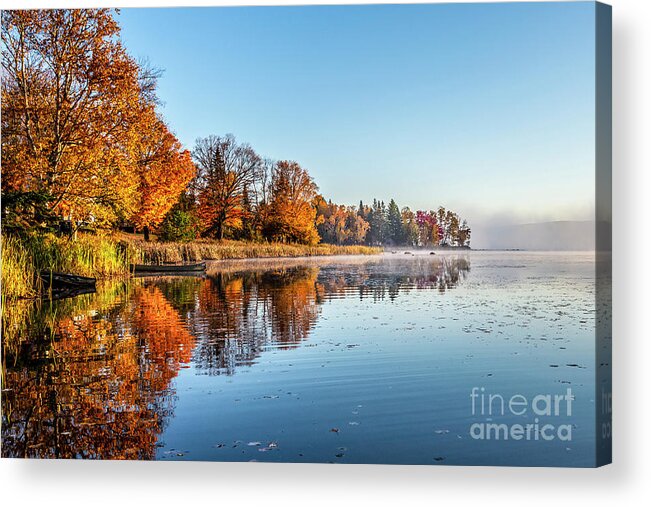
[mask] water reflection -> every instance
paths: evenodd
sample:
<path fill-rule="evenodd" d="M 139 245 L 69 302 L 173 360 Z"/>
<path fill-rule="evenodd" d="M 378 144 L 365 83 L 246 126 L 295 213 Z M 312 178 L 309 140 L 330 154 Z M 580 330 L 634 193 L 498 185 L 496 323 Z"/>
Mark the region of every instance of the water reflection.
<path fill-rule="evenodd" d="M 149 279 L 101 288 L 97 294 L 43 304 L 23 302 L 3 306 L 3 331 L 2 456 L 15 457 L 125 459 L 154 459 L 157 439 L 174 413 L 176 398 L 173 381 L 180 369 L 192 366 L 201 374 L 234 374 L 238 367 L 252 364 L 266 348 L 294 348 L 307 339 L 318 320 L 323 305 L 333 298 L 352 297 L 393 300 L 403 291 L 431 288 L 443 293 L 460 282 L 471 267 L 464 257 L 424 258 L 415 259 L 262 263 L 234 263 L 213 268 L 207 278 Z"/>
<path fill-rule="evenodd" d="M 412 259 L 391 259 L 381 263 L 371 263 L 363 264 L 352 270 L 342 270 L 340 266 L 334 265 L 324 267 L 320 273 L 319 280 L 325 291 L 330 297 L 355 293 L 362 299 L 370 297 L 374 300 L 382 300 L 386 298 L 393 300 L 400 294 L 416 289 L 435 289 L 442 293 L 457 286 L 466 276 L 470 269 L 470 263 L 467 257 L 441 257 L 434 259 L 423 256 L 419 256 Z"/>
<path fill-rule="evenodd" d="M 362 261 L 341 263 L 316 260 L 309 266 L 288 262 L 264 264 L 253 270 L 238 262 L 209 276 L 194 298 L 198 303 L 189 314 L 188 323 L 197 340 L 193 361 L 199 371 L 210 374 L 232 374 L 239 366 L 251 364 L 268 347 L 292 348 L 307 338 L 318 319 L 321 304 L 329 300 L 353 295 L 378 301 L 386 298 L 395 299 L 400 293 L 416 289 L 436 289 L 441 293 L 456 286 L 471 268 L 466 257 L 444 257 L 433 259 L 422 256 L 418 258 L 386 261 Z"/>
<path fill-rule="evenodd" d="M 4 456 L 56 458 L 147 459 L 153 458 L 156 440 L 168 417 L 173 413 L 174 395 L 168 386 L 182 364 L 189 362 L 194 339 L 179 321 L 177 313 L 157 287 L 136 287 L 116 296 L 115 304 L 104 307 L 86 303 L 101 303 L 93 299 L 79 302 L 79 307 L 64 315 L 58 312 L 72 309 L 52 304 L 45 313 L 50 320 L 43 319 L 43 308 L 35 310 L 37 319 L 41 319 L 38 331 L 12 351 L 7 345 L 4 365 L 2 451 Z"/>
<path fill-rule="evenodd" d="M 198 338 L 193 360 L 198 370 L 211 374 L 227 373 L 232 374 L 237 366 L 251 364 L 266 346 L 272 343 L 291 348 L 306 339 L 318 318 L 321 299 L 318 293 L 317 278 L 319 270 L 315 267 L 295 267 L 264 271 L 224 272 L 209 276 L 201 286 L 195 298 L 197 303 L 189 315 L 188 322 L 193 333 Z"/>

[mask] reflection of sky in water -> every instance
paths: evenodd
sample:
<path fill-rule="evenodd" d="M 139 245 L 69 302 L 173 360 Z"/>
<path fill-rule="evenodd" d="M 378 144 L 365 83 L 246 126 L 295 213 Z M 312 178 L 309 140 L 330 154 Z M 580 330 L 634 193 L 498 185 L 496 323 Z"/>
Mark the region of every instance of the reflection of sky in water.
<path fill-rule="evenodd" d="M 175 418 L 161 440 L 166 444 L 158 452 L 159 458 L 208 459 L 279 461 L 310 461 L 473 464 L 588 465 L 592 456 L 592 396 L 590 387 L 593 377 L 593 260 L 591 255 L 515 254 L 472 253 L 470 270 L 456 288 L 439 293 L 434 283 L 419 291 L 416 273 L 433 259 L 391 258 L 379 265 L 365 266 L 338 264 L 320 269 L 316 284 L 326 287 L 313 330 L 301 347 L 281 351 L 285 347 L 267 344 L 253 366 L 238 370 L 234 376 L 218 378 L 195 375 L 193 370 L 184 371 L 176 381 L 180 395 Z M 488 392 L 510 395 L 562 394 L 571 386 L 575 396 L 572 442 L 512 441 L 498 443 L 472 440 L 468 435 L 469 424 L 478 420 L 471 417 L 469 393 L 472 386 L 485 387 Z M 399 296 L 392 299 L 386 286 L 377 281 L 385 277 L 400 286 Z M 328 284 L 333 278 L 358 283 L 344 286 Z M 529 418 L 505 418 L 504 423 L 531 422 Z M 360 269 L 370 276 L 362 280 L 358 275 Z M 376 292 L 359 289 L 376 286 Z M 568 423 L 562 417 L 555 424 Z"/>
<path fill-rule="evenodd" d="M 160 425 L 148 430 L 158 459 L 174 459 L 453 464 L 590 465 L 593 458 L 594 301 L 593 254 L 543 254 L 474 252 L 467 255 L 410 256 L 399 254 L 379 258 L 237 263 L 210 267 L 208 279 L 155 280 L 127 295 L 118 319 L 100 311 L 100 316 L 141 339 L 138 351 L 145 351 L 145 370 L 168 379 L 164 385 L 146 384 L 154 403 L 168 400 Z M 575 397 L 572 417 L 553 417 L 552 424 L 573 424 L 573 441 L 483 441 L 470 438 L 469 426 L 486 418 L 471 414 L 470 391 L 474 386 L 503 396 L 565 393 L 569 386 Z M 530 411 L 524 416 L 494 417 L 492 423 L 533 423 Z M 151 305 L 161 317 L 147 322 L 137 315 L 143 304 Z M 173 329 L 181 324 L 189 339 L 175 337 Z M 152 351 L 151 337 L 168 350 Z"/>

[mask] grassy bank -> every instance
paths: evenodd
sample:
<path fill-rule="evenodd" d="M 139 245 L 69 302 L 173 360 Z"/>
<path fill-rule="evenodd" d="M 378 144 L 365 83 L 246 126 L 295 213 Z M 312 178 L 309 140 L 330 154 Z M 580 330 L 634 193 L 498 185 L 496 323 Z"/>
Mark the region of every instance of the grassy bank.
<path fill-rule="evenodd" d="M 381 249 L 362 246 L 343 246 L 322 244 L 313 246 L 293 244 L 242 242 L 234 241 L 215 241 L 203 240 L 187 243 L 146 242 L 133 236 L 121 235 L 100 235 L 80 234 L 74 239 L 47 234 L 22 237 L 2 236 L 2 299 L 32 297 L 38 294 L 38 272 L 45 270 L 58 271 L 99 278 L 129 277 L 129 263 L 148 263 L 184 262 L 212 260 L 337 255 L 366 255 L 380 253 Z"/>
<path fill-rule="evenodd" d="M 31 297 L 37 295 L 39 288 L 38 273 L 45 270 L 59 271 L 100 278 L 125 277 L 129 275 L 129 252 L 127 247 L 111 236 L 79 235 L 77 239 L 46 234 L 20 237 L 2 235 L 2 299 L 13 299 L 21 297 Z"/>
<path fill-rule="evenodd" d="M 363 246 L 346 246 L 322 244 L 312 246 L 308 245 L 272 243 L 262 243 L 231 241 L 215 241 L 203 240 L 185 243 L 145 242 L 141 240 L 128 240 L 130 254 L 144 263 L 189 262 L 204 260 L 218 260 L 260 258 L 271 258 L 336 255 L 368 255 L 380 253 L 382 249 Z"/>

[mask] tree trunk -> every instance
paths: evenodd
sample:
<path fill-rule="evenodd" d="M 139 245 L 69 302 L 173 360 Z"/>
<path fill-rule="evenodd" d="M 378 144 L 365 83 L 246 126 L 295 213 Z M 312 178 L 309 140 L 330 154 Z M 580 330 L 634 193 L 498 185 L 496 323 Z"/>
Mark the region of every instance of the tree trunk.
<path fill-rule="evenodd" d="M 150 239 L 150 233 L 148 225 L 143 228 L 144 240 L 144 241 L 148 242 Z"/>
<path fill-rule="evenodd" d="M 76 241 L 77 237 L 77 227 L 73 218 L 73 214 L 71 210 L 70 215 L 70 222 L 71 228 L 70 237 L 74 240 Z"/>

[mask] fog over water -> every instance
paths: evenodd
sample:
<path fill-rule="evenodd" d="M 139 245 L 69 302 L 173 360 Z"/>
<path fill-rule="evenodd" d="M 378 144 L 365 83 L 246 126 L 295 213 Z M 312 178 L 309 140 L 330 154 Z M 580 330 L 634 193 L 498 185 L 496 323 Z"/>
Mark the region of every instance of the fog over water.
<path fill-rule="evenodd" d="M 506 249 L 513 249 L 543 251 L 549 250 L 554 251 L 590 251 L 595 249 L 595 221 L 555 221 L 551 222 L 520 224 L 494 226 L 482 224 L 472 227 L 471 246 L 475 249 L 491 249 L 495 250 Z"/>

